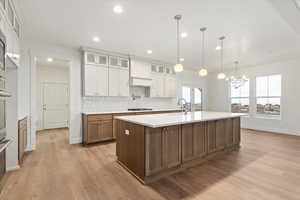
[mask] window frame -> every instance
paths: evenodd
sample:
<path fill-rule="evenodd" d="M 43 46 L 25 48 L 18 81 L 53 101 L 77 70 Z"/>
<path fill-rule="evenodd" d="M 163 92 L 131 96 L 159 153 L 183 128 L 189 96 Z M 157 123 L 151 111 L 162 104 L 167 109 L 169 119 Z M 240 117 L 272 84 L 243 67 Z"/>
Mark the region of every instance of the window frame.
<path fill-rule="evenodd" d="M 193 108 L 200 109 L 202 112 L 203 108 L 203 89 L 199 87 L 192 87 L 184 85 L 182 85 L 181 90 L 181 97 L 184 98 L 183 95 L 183 88 L 186 87 L 184 88 L 189 88 L 190 92 L 190 96 L 191 100 L 190 101 L 192 108 L 193 110 Z M 198 89 L 199 89 L 201 93 L 201 103 L 199 104 L 195 104 L 195 91 L 193 90 Z"/>
<path fill-rule="evenodd" d="M 255 76 L 255 112 L 255 117 L 257 118 L 270 119 L 281 120 L 282 114 L 282 74 L 278 73 L 274 74 L 264 75 Z M 280 96 L 257 96 L 257 78 L 262 77 L 270 77 L 273 76 L 280 76 Z M 279 98 L 280 102 L 279 115 L 274 114 L 262 113 L 258 113 L 257 110 L 257 105 L 258 99 L 271 99 L 274 98 Z M 269 84 L 267 87 L 268 92 L 266 93 L 269 93 Z"/>
<path fill-rule="evenodd" d="M 239 100 L 240 99 L 248 99 L 248 112 L 237 112 L 240 113 L 248 114 L 249 115 L 250 113 L 251 101 L 250 103 L 251 91 L 250 93 L 251 85 L 250 78 L 246 79 L 248 80 L 248 96 L 246 97 L 241 96 L 239 97 L 232 97 L 232 85 L 230 81 L 229 84 L 229 95 L 230 93 L 229 99 L 229 103 L 230 101 L 229 106 L 230 112 L 232 112 L 232 100 L 235 99 Z"/>

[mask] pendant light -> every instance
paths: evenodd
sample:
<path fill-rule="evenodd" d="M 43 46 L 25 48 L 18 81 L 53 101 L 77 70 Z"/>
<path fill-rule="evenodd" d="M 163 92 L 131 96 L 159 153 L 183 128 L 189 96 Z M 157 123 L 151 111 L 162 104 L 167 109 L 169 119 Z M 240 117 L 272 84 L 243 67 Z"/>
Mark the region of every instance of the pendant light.
<path fill-rule="evenodd" d="M 205 37 L 205 31 L 208 29 L 205 27 L 201 28 L 200 27 L 200 31 L 202 32 L 202 48 L 201 63 L 201 69 L 199 71 L 199 76 L 201 76 L 202 77 L 207 76 L 208 72 L 206 68 L 205 67 L 205 43 L 204 45 Z"/>
<path fill-rule="evenodd" d="M 177 15 L 173 18 L 177 21 L 177 58 L 176 63 L 177 63 L 174 67 L 174 71 L 177 72 L 182 72 L 183 70 L 183 66 L 180 62 L 180 45 L 179 30 L 179 22 L 182 18 L 182 16 L 181 15 Z"/>
<path fill-rule="evenodd" d="M 237 75 L 238 67 L 239 62 L 237 61 L 235 61 L 234 64 L 235 64 L 235 68 L 234 75 L 229 78 L 228 79 L 233 87 L 237 89 L 243 86 L 248 80 L 246 76 L 245 75 L 239 76 Z"/>
<path fill-rule="evenodd" d="M 223 41 L 225 38 L 225 36 L 223 36 L 219 38 L 221 46 L 221 52 L 220 50 L 221 57 L 221 61 L 220 63 L 221 67 L 220 65 L 221 69 L 221 71 L 222 72 L 218 73 L 217 78 L 220 80 L 222 80 L 226 78 L 226 76 L 224 72 L 223 71 Z"/>

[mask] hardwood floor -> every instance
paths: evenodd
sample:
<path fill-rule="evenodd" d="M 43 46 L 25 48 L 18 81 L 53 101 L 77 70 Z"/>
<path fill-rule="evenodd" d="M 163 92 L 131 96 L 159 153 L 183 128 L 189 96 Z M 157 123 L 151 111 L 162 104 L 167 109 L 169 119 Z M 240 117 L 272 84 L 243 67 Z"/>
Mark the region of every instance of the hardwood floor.
<path fill-rule="evenodd" d="M 246 130 L 242 130 L 242 146 L 239 152 L 234 152 L 228 155 L 220 157 L 206 163 L 160 180 L 148 186 L 143 185 L 116 163 L 115 150 L 115 143 L 108 143 L 86 147 L 79 145 L 67 145 L 67 130 L 54 130 L 38 134 L 38 141 L 37 150 L 26 156 L 22 168 L 16 171 L 7 173 L 3 183 L 4 187 L 0 195 L 0 200 L 27 200 L 31 199 L 46 200 L 74 200 L 123 200 L 127 199 L 134 200 L 175 200 L 179 199 L 190 200 L 194 199 L 209 200 L 223 199 L 236 200 L 299 200 L 300 194 L 300 137 L 283 135 Z"/>

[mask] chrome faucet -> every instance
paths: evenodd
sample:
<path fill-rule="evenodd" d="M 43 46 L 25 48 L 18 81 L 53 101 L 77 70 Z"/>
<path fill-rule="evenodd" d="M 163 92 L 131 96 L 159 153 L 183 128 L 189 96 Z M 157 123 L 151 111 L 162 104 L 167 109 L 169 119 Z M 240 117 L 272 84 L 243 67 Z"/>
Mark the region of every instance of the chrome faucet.
<path fill-rule="evenodd" d="M 188 110 L 188 104 L 186 100 L 187 99 L 182 98 L 179 98 L 178 101 L 178 105 L 182 106 L 181 107 L 181 111 L 184 112 L 185 116 L 187 114 Z"/>

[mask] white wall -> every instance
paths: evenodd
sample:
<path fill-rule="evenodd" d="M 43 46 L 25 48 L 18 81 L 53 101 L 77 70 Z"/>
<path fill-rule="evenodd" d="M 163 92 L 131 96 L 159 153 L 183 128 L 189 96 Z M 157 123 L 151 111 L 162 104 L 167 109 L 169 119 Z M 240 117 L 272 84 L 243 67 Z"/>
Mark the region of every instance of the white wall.
<path fill-rule="evenodd" d="M 37 71 L 36 76 L 37 74 L 36 80 L 37 92 L 36 90 L 37 97 L 36 95 L 37 102 L 36 107 L 37 105 L 37 130 L 42 130 L 43 128 L 42 123 L 43 125 L 43 91 L 43 83 L 46 82 L 58 82 L 65 83 L 69 84 L 69 72 L 68 67 L 55 66 L 47 66 L 37 64 Z M 68 63 L 65 64 L 68 65 Z"/>
<path fill-rule="evenodd" d="M 250 78 L 250 116 L 242 118 L 242 127 L 246 128 L 283 133 L 300 135 L 300 125 L 299 121 L 300 117 L 299 107 L 300 97 L 300 60 L 292 60 L 288 61 L 285 61 L 246 68 L 240 71 L 241 74 L 244 73 Z M 255 76 L 270 75 L 273 74 L 282 74 L 282 87 L 281 110 L 281 120 L 259 118 L 255 117 Z M 216 74 L 211 74 L 208 80 L 208 92 L 209 90 L 208 100 L 209 104 L 207 109 L 215 111 L 230 111 L 229 87 L 228 83 L 216 79 Z M 230 76 L 230 71 L 226 73 Z"/>
<path fill-rule="evenodd" d="M 24 90 L 29 92 L 24 93 L 20 93 L 20 99 L 19 104 L 22 108 L 24 105 L 24 114 L 30 116 L 30 133 L 28 139 L 29 151 L 30 149 L 34 150 L 36 143 L 36 138 L 34 133 L 37 128 L 37 120 L 36 99 L 34 98 L 36 95 L 36 87 L 29 88 L 30 84 L 35 85 L 36 80 L 36 68 L 34 58 L 37 57 L 42 57 L 44 58 L 51 57 L 55 59 L 70 61 L 70 68 L 69 72 L 70 82 L 70 139 L 71 143 L 77 143 L 81 141 L 81 58 L 80 53 L 78 49 L 66 48 L 62 46 L 44 43 L 40 43 L 32 41 L 22 41 L 21 61 L 21 65 L 24 69 L 25 73 L 20 75 L 26 84 L 20 85 L 20 90 Z M 34 94 L 31 97 L 30 93 Z"/>

